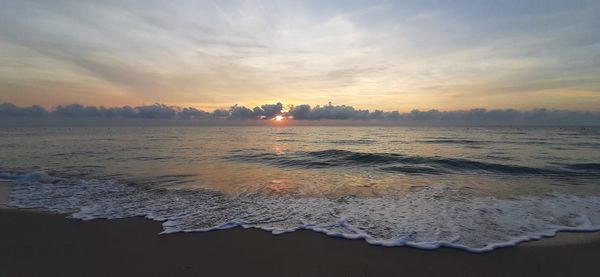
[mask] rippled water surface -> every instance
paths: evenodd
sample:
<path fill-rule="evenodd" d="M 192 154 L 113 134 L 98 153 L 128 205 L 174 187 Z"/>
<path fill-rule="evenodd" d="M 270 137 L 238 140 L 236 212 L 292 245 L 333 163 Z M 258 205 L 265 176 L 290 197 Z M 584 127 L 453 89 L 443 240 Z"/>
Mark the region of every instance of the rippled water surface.
<path fill-rule="evenodd" d="M 79 218 L 113 218 L 140 215 L 162 221 L 166 232 L 199 231 L 238 226 L 263 228 L 278 233 L 304 228 L 350 238 L 362 238 L 371 243 L 389 245 L 408 245 L 425 248 L 433 248 L 444 245 L 476 251 L 483 251 L 529 239 L 552 234 L 558 230 L 596 230 L 600 228 L 600 128 L 507 128 L 311 127 L 201 127 L 103 128 L 60 128 L 0 129 L 0 178 L 16 180 L 17 185 L 11 194 L 11 204 L 21 207 L 34 207 L 69 213 Z"/>

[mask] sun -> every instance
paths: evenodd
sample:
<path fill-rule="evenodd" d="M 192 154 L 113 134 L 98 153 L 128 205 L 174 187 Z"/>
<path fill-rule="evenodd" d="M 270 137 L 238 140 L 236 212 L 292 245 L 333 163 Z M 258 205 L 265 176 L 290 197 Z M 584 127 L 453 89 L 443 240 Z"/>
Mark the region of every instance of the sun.
<path fill-rule="evenodd" d="M 274 117 L 275 121 L 281 121 L 285 118 L 283 116 L 279 115 L 278 115 Z"/>

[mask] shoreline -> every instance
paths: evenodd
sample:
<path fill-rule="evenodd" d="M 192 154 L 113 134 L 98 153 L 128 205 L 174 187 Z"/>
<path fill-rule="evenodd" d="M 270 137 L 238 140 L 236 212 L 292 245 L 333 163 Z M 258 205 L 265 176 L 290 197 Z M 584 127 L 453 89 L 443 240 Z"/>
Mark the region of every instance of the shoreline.
<path fill-rule="evenodd" d="M 542 236 L 539 238 L 533 238 L 518 242 L 514 245 L 501 246 L 492 250 L 491 251 L 492 252 L 498 249 L 526 246 L 549 246 L 575 244 L 591 242 L 595 240 L 600 240 L 600 230 L 596 231 L 574 230 L 564 230 L 562 231 L 556 231 L 555 235 L 551 236 Z M 0 179 L 0 209 L 8 209 L 26 211 L 32 211 L 47 214 L 58 214 L 56 213 L 35 209 L 22 209 L 14 207 L 8 205 L 10 191 L 15 181 Z M 405 245 L 399 246 L 387 246 L 379 244 L 371 244 L 360 238 L 351 238 L 339 237 L 339 238 L 348 240 L 359 240 L 375 247 L 385 247 L 389 248 L 400 247 L 405 247 L 429 251 L 436 250 L 440 248 L 431 249 L 417 247 Z M 472 251 L 460 247 L 444 246 L 439 246 L 442 248 L 454 249 L 471 253 L 480 254 L 489 253 L 490 251 L 482 251 L 484 252 Z M 321 234 L 325 234 L 325 233 L 308 229 L 303 229 L 301 230 L 315 232 Z M 203 231 L 199 231 L 197 232 L 175 232 L 178 233 L 207 233 Z M 276 235 L 267 230 L 256 228 L 258 230 L 266 232 L 271 234 Z M 140 218 L 154 222 L 162 223 L 162 222 L 140 217 Z M 242 229 L 255 229 L 253 228 L 235 227 Z M 210 230 L 209 232 L 223 230 L 221 229 Z M 68 217 L 68 214 L 62 214 L 63 216 Z M 334 238 L 338 238 L 335 236 L 328 236 Z M 165 230 L 161 230 L 160 234 Z"/>
<path fill-rule="evenodd" d="M 555 237 L 522 243 L 514 247 L 507 247 L 480 254 L 444 247 L 434 250 L 423 250 L 410 247 L 390 247 L 371 245 L 364 241 L 330 237 L 321 233 L 305 230 L 276 235 L 264 230 L 236 228 L 205 232 L 158 235 L 162 230 L 162 223 L 139 217 L 120 219 L 98 219 L 86 221 L 70 219 L 65 215 L 10 208 L 5 205 L 11 183 L 0 182 L 0 238 L 0 275 L 5 276 L 212 276 L 247 275 L 276 276 L 387 276 L 391 275 L 426 276 L 436 275 L 457 276 L 529 276 L 533 275 L 556 276 L 572 275 L 593 276 L 597 274 L 595 264 L 600 252 L 600 232 L 561 232 Z"/>
<path fill-rule="evenodd" d="M 423 250 L 407 247 L 386 247 L 370 245 L 363 241 L 329 237 L 324 234 L 304 230 L 278 235 L 256 229 L 235 228 L 201 233 L 181 233 L 165 235 L 157 235 L 161 230 L 161 223 L 141 218 L 114 219 L 110 220 L 100 219 L 85 221 L 69 219 L 63 215 L 13 209 L 2 209 L 0 216 L 0 275 L 9 276 L 218 276 L 248 275 L 269 276 L 387 276 L 391 275 L 426 276 L 436 275 L 455 276 L 564 276 L 568 274 L 576 276 L 595 276 L 597 272 L 596 264 L 600 247 L 600 240 L 584 243 L 554 246 L 534 247 L 520 246 L 500 249 L 482 254 L 477 254 L 450 248 L 442 248 L 435 250 Z"/>

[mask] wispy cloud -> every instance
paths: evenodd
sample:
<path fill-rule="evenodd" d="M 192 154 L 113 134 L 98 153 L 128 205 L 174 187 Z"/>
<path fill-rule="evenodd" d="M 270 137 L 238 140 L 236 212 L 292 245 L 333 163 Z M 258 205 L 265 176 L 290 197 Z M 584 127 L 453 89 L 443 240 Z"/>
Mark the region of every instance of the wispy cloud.
<path fill-rule="evenodd" d="M 332 100 L 358 106 L 367 105 L 379 108 L 408 110 L 415 108 L 465 109 L 481 106 L 492 108 L 516 107 L 526 109 L 540 106 L 596 111 L 600 105 L 600 39 L 600 4 L 596 1 L 453 1 L 449 2 L 407 1 L 400 2 L 334 1 L 169 1 L 70 1 L 60 2 L 32 1 L 1 1 L 0 6 L 0 99 L 23 104 L 40 103 L 50 106 L 69 101 L 118 105 L 161 102 L 183 105 L 192 104 L 211 109 L 234 101 L 251 106 L 278 99 L 294 102 L 320 103 Z"/>

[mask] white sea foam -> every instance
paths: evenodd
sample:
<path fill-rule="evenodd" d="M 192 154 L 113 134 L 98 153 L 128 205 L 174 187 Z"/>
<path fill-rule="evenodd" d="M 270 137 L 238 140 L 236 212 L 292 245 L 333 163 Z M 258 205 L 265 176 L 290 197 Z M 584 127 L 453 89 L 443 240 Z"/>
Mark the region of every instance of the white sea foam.
<path fill-rule="evenodd" d="M 217 192 L 204 190 L 188 190 L 154 189 L 108 181 L 54 178 L 41 171 L 22 175 L 4 175 L 0 177 L 15 180 L 15 185 L 10 195 L 10 205 L 22 208 L 34 208 L 69 214 L 75 218 L 86 220 L 98 218 L 118 218 L 141 216 L 163 222 L 164 233 L 204 231 L 240 226 L 246 228 L 253 227 L 270 230 L 274 235 L 306 228 L 333 236 L 355 239 L 365 239 L 368 243 L 389 246 L 399 246 L 404 245 L 427 249 L 433 249 L 443 246 L 453 247 L 476 252 L 488 251 L 498 247 L 511 246 L 523 241 L 554 235 L 558 231 L 600 231 L 600 197 L 594 196 L 581 197 L 559 194 L 554 194 L 506 199 L 472 196 L 468 192 L 442 185 L 417 188 L 402 197 L 388 197 L 366 198 L 346 196 L 334 199 L 329 198 L 255 195 L 235 197 L 229 197 Z"/>

